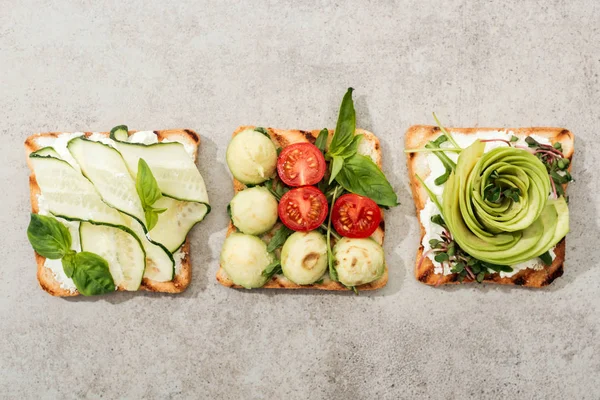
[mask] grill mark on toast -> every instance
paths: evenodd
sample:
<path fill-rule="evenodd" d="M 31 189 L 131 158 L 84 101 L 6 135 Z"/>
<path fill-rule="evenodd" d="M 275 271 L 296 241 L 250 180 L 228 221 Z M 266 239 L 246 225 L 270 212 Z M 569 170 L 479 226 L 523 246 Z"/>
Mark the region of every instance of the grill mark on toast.
<path fill-rule="evenodd" d="M 526 281 L 523 276 L 520 276 L 513 280 L 513 282 L 516 286 L 517 285 L 521 286 L 526 284 Z"/>
<path fill-rule="evenodd" d="M 316 138 L 313 136 L 312 132 L 308 131 L 300 130 L 299 132 L 312 144 L 314 144 L 316 142 Z"/>
<path fill-rule="evenodd" d="M 191 136 L 195 143 L 196 141 L 196 144 L 199 140 L 199 137 L 197 133 L 196 132 L 189 129 L 184 129 L 184 133 L 185 132 L 190 136 Z"/>
<path fill-rule="evenodd" d="M 563 265 L 562 263 L 560 266 L 559 266 L 553 271 L 541 282 L 540 286 L 546 286 L 553 282 L 556 279 L 562 276 L 564 272 Z"/>

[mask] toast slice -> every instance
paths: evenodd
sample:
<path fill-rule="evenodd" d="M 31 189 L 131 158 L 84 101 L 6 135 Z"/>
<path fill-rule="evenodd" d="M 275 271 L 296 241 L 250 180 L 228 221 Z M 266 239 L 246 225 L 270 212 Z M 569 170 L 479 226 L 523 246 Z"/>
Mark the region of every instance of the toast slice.
<path fill-rule="evenodd" d="M 176 293 L 183 292 L 188 286 L 191 280 L 192 269 L 191 264 L 189 239 L 186 240 L 181 249 L 183 255 L 180 268 L 171 282 L 159 282 L 144 277 L 139 290 L 155 292 Z M 66 297 L 79 295 L 79 292 L 63 288 L 51 269 L 45 266 L 45 258 L 35 252 L 35 257 L 37 265 L 37 278 L 40 285 L 45 291 L 54 296 Z M 63 133 L 60 132 L 34 134 L 26 139 L 25 146 L 27 161 L 30 171 L 29 183 L 31 204 L 33 213 L 39 213 L 38 195 L 41 193 L 30 162 L 29 155 L 43 147 L 39 144 L 40 138 L 55 138 Z M 194 161 L 197 159 L 197 150 L 200 143 L 199 135 L 191 130 L 164 130 L 154 131 L 160 142 L 166 139 L 183 143 L 185 147 L 193 148 Z M 109 132 L 102 132 L 101 135 L 109 137 Z M 85 136 L 89 137 L 93 132 L 85 132 Z M 130 135 L 136 131 L 129 131 Z"/>
<path fill-rule="evenodd" d="M 435 273 L 433 264 L 429 258 L 425 258 L 419 266 L 423 253 L 422 239 L 425 234 L 425 229 L 420 218 L 420 212 L 424 207 L 429 196 L 423 186 L 415 176 L 419 175 L 424 180 L 430 173 L 427 157 L 427 153 L 407 153 L 407 163 L 411 188 L 417 216 L 419 220 L 421 232 L 415 265 L 415 278 L 421 282 L 430 285 L 453 284 L 459 283 L 457 274 L 445 275 Z M 565 257 L 565 239 L 562 239 L 557 245 L 554 250 L 556 256 L 552 264 L 539 270 L 529 269 L 522 270 L 511 277 L 502 277 L 498 274 L 494 274 L 484 280 L 483 282 L 507 285 L 518 285 L 538 288 L 548 285 L 563 274 L 563 265 Z M 452 134 L 474 135 L 488 132 L 503 131 L 509 132 L 520 138 L 524 138 L 530 135 L 535 135 L 547 138 L 553 143 L 561 142 L 564 156 L 571 161 L 574 153 L 574 136 L 569 130 L 549 127 L 531 127 L 525 128 L 445 128 Z M 416 125 L 409 128 L 405 135 L 405 149 L 415 149 L 424 147 L 426 143 L 436 138 L 442 134 L 437 126 Z M 472 279 L 466 279 L 462 282 L 472 282 Z"/>
<path fill-rule="evenodd" d="M 261 288 L 276 289 L 313 289 L 335 291 L 349 291 L 346 287 L 338 282 L 333 281 L 326 275 L 322 282 L 309 285 L 298 285 L 289 280 L 283 275 L 275 275 Z M 314 144 L 321 130 L 306 131 L 298 130 L 284 130 L 272 128 L 266 128 L 269 135 L 277 147 L 284 147 L 291 144 L 301 142 L 309 142 Z M 358 153 L 371 157 L 376 164 L 381 168 L 381 152 L 379 139 L 372 133 L 358 128 L 355 133 L 364 135 L 358 147 Z M 386 264 L 384 275 L 380 278 L 368 284 L 357 286 L 358 290 L 376 290 L 386 285 L 388 280 L 388 268 Z M 242 288 L 232 282 L 221 265 L 215 277 L 219 283 L 227 287 Z M 385 225 L 382 217 L 380 225 L 371 237 L 379 243 L 383 245 Z M 233 178 L 234 193 L 244 190 L 246 186 Z M 281 226 L 279 222 L 271 231 L 261 237 L 267 241 L 270 240 L 274 232 Z M 233 136 L 246 129 L 254 129 L 256 126 L 240 126 L 234 131 Z M 236 230 L 233 224 L 229 221 L 227 236 Z M 328 145 L 333 137 L 334 131 L 329 129 Z"/>

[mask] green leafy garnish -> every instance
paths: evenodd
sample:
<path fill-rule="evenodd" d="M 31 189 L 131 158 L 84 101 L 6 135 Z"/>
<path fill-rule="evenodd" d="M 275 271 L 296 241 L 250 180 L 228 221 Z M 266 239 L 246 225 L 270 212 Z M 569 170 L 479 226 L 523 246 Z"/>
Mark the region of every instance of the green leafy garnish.
<path fill-rule="evenodd" d="M 287 239 L 294 231 L 290 229 L 283 224 L 275 233 L 271 239 L 267 247 L 267 252 L 271 252 L 280 247 L 284 244 Z"/>
<path fill-rule="evenodd" d="M 337 176 L 336 180 L 346 191 L 368 197 L 375 201 L 378 205 L 392 207 L 398 205 L 397 196 L 390 184 L 381 170 L 372 160 L 370 157 L 358 154 L 356 154 L 345 161 L 343 167 Z"/>
<path fill-rule="evenodd" d="M 265 128 L 261 127 L 258 127 L 254 128 L 254 130 L 270 138 L 270 137 L 267 130 Z"/>
<path fill-rule="evenodd" d="M 320 132 L 315 142 L 315 146 L 324 153 L 325 152 L 329 134 L 329 132 L 327 128 L 323 128 Z"/>
<path fill-rule="evenodd" d="M 328 258 L 328 268 L 331 281 L 339 282 L 338 274 L 335 268 L 334 263 L 333 255 L 331 247 L 331 228 L 332 212 L 329 215 L 326 233 L 327 252 Z M 332 197 L 332 204 L 334 203 L 337 196 L 338 191 L 339 187 L 336 186 L 333 192 Z"/>
<path fill-rule="evenodd" d="M 269 279 L 273 276 L 277 274 L 281 274 L 282 273 L 281 264 L 280 260 L 276 260 L 271 263 L 263 270 L 262 275 L 268 278 Z"/>
<path fill-rule="evenodd" d="M 158 215 L 166 211 L 166 208 L 153 208 L 152 205 L 162 197 L 162 194 L 156 180 L 153 175 L 147 163 L 141 158 L 138 160 L 138 168 L 136 180 L 136 190 L 141 201 L 145 215 L 147 231 L 149 231 L 158 223 Z"/>
<path fill-rule="evenodd" d="M 59 221 L 53 217 L 31 214 L 31 220 L 27 232 L 28 239 L 36 252 L 42 256 L 51 259 L 60 259 L 66 276 L 72 279 L 77 289 L 81 294 L 86 296 L 107 293 L 115 290 L 115 285 L 106 260 L 95 254 L 87 252 L 77 253 L 71 249 L 72 239 L 69 230 Z"/>
<path fill-rule="evenodd" d="M 557 142 L 552 145 L 541 144 L 529 135 L 525 140 L 525 141 L 533 152 L 542 162 L 546 167 L 552 187 L 552 192 L 555 198 L 561 197 L 565 197 L 563 185 L 564 185 L 574 180 L 568 171 L 570 160 L 564 156 L 562 152 L 563 148 L 561 143 Z M 564 199 L 568 201 L 568 197 Z"/>
<path fill-rule="evenodd" d="M 553 261 L 549 251 L 546 251 L 546 252 L 540 255 L 539 257 L 542 262 L 546 265 L 551 265 Z"/>
<path fill-rule="evenodd" d="M 435 152 L 434 154 L 439 158 L 443 165 L 445 169 L 445 173 L 435 179 L 434 183 L 439 186 L 445 183 L 449 177 L 452 172 L 456 167 L 456 163 L 449 158 L 444 152 Z M 448 140 L 448 137 L 445 135 L 441 135 L 435 140 L 431 141 L 425 145 L 425 149 L 441 149 L 440 145 Z"/>
<path fill-rule="evenodd" d="M 64 225 L 54 218 L 37 214 L 31 214 L 31 218 L 27 233 L 28 238 L 32 246 L 37 253 L 43 257 L 50 259 L 62 259 L 71 249 L 71 236 L 68 230 Z"/>

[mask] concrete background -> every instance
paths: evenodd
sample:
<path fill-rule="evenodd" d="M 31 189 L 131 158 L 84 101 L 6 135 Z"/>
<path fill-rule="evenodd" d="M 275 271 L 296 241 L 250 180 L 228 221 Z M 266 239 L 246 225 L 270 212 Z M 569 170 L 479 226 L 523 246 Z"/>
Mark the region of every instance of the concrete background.
<path fill-rule="evenodd" d="M 600 397 L 600 309 L 599 226 L 598 131 L 600 99 L 600 7 L 597 1 L 516 1 L 488 2 L 434 1 L 382 2 L 270 1 L 251 5 L 236 1 L 194 2 L 39 2 L 0 0 L 0 133 L 2 137 L 0 187 L 3 262 L 0 277 L 0 398 L 331 398 L 480 398 L 567 399 Z M 202 135 L 199 166 L 207 182 L 214 211 L 192 234 L 194 282 L 181 296 L 124 293 L 92 299 L 55 299 L 39 289 L 35 276 L 33 253 L 25 236 L 29 210 L 28 173 L 21 144 L 30 133 L 49 131 L 106 130 L 124 122 L 134 129 L 192 128 Z M 388 237 L 385 247 L 391 272 L 389 285 L 379 292 L 350 295 L 328 293 L 230 290 L 217 284 L 214 277 L 227 219 L 225 207 L 232 194 L 223 154 L 232 131 L 241 124 L 308 129 L 334 127 L 339 103 L 347 87 L 354 86 L 358 125 L 379 134 L 383 144 L 384 168 L 402 203 L 387 214 Z M 433 110 L 450 126 L 562 126 L 575 132 L 577 145 L 571 199 L 571 222 L 565 276 L 543 291 L 480 285 L 433 289 L 414 281 L 413 267 L 418 231 L 402 152 L 404 131 L 413 123 L 431 123 Z"/>

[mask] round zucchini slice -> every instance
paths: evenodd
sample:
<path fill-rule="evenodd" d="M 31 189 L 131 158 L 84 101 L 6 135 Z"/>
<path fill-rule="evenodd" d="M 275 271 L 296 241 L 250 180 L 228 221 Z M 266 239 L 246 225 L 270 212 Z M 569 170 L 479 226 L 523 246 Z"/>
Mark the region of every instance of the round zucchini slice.
<path fill-rule="evenodd" d="M 284 275 L 293 282 L 300 285 L 306 285 L 314 283 L 321 278 L 327 269 L 328 265 L 327 260 L 327 243 L 324 235 L 316 231 L 308 232 L 295 232 L 287 239 L 283 246 L 281 254 L 281 265 Z"/>
<path fill-rule="evenodd" d="M 333 252 L 334 262 L 338 277 L 340 282 L 347 286 L 357 286 L 372 282 L 380 278 L 383 274 L 385 270 L 384 253 L 383 248 L 376 242 L 369 238 L 357 239 L 347 238 L 343 238 L 334 245 Z"/>
<path fill-rule="evenodd" d="M 226 154 L 226 160 L 230 170 L 234 177 L 239 181 L 245 184 L 259 184 L 270 178 L 275 172 L 277 161 L 277 152 L 274 144 L 268 136 L 252 129 L 247 129 L 234 136 L 228 146 Z"/>
<path fill-rule="evenodd" d="M 221 265 L 231 280 L 236 284 L 244 287 L 248 289 L 261 287 L 267 282 L 268 278 L 262 274 L 266 267 L 274 261 L 274 257 L 272 253 L 267 252 L 267 245 L 258 237 L 241 233 L 233 233 L 225 239 L 221 253 L 220 260 Z"/>
<path fill-rule="evenodd" d="M 253 235 L 260 235 L 272 229 L 277 221 L 278 215 L 278 203 L 276 199 L 266 188 L 260 187 L 252 187 L 239 192 L 234 197 L 230 203 L 231 217 L 233 223 L 242 233 Z"/>

